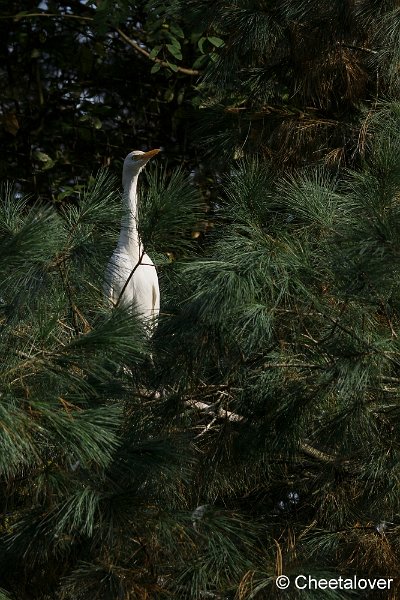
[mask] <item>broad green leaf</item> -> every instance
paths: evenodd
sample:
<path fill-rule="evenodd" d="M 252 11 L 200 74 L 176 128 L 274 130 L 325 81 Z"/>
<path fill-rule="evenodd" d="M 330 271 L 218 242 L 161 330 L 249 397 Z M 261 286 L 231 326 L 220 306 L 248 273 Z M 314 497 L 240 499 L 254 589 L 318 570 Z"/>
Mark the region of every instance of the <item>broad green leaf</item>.
<path fill-rule="evenodd" d="M 194 69 L 198 69 L 201 68 L 207 63 L 209 59 L 208 55 L 202 54 L 204 55 L 199 56 L 194 62 L 192 66 Z"/>
<path fill-rule="evenodd" d="M 213 36 L 211 36 L 207 38 L 211 44 L 212 44 L 216 47 L 220 47 L 224 45 L 224 41 L 220 38 Z"/>
<path fill-rule="evenodd" d="M 162 47 L 161 45 L 157 45 L 152 49 L 150 53 L 149 58 L 153 60 L 155 58 L 156 58 L 160 51 Z"/>
<path fill-rule="evenodd" d="M 177 101 L 178 105 L 182 104 L 184 97 L 185 93 L 185 89 L 183 86 L 179 91 L 177 95 Z"/>
<path fill-rule="evenodd" d="M 167 44 L 167 46 L 166 46 L 168 50 L 177 60 L 181 60 L 182 58 L 182 54 L 180 50 L 181 49 L 176 46 L 171 44 Z"/>
<path fill-rule="evenodd" d="M 153 74 L 157 73 L 161 68 L 161 63 L 157 62 L 152 66 L 150 73 Z"/>
<path fill-rule="evenodd" d="M 200 51 L 201 52 L 204 54 L 205 53 L 203 47 L 204 44 L 207 39 L 206 37 L 201 37 L 198 41 L 198 43 L 197 44 Z"/>
<path fill-rule="evenodd" d="M 170 29 L 172 33 L 176 35 L 177 37 L 184 38 L 185 36 L 184 32 L 178 24 L 175 23 L 170 25 Z"/>
<path fill-rule="evenodd" d="M 169 66 L 172 71 L 177 72 L 178 70 L 178 66 L 176 64 L 172 63 L 171 64 L 168 60 L 167 63 L 168 67 Z"/>

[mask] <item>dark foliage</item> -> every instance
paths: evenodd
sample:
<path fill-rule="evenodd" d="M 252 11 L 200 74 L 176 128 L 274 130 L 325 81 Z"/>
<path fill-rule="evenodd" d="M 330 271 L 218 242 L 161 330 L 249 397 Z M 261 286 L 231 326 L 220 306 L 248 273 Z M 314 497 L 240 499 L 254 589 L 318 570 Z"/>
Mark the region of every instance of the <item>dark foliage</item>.
<path fill-rule="evenodd" d="M 16 180 L 2 187 L 0 204 L 0 600 L 154 600 L 176 598 L 184 600 L 325 599 L 365 598 L 365 591 L 276 589 L 276 575 L 310 574 L 314 577 L 396 577 L 400 570 L 399 441 L 400 207 L 399 2 L 394 0 L 325 1 L 291 0 L 180 1 L 50 1 L 3 2 L 0 18 L 1 146 L 0 177 Z M 148 167 L 141 186 L 139 233 L 159 272 L 162 303 L 158 326 L 150 340 L 136 312 L 109 308 L 101 294 L 104 270 L 118 234 L 120 218 L 119 178 L 122 159 L 129 150 L 165 146 L 164 158 Z M 399 593 L 397 579 L 389 592 L 375 591 L 368 597 L 395 600 Z"/>

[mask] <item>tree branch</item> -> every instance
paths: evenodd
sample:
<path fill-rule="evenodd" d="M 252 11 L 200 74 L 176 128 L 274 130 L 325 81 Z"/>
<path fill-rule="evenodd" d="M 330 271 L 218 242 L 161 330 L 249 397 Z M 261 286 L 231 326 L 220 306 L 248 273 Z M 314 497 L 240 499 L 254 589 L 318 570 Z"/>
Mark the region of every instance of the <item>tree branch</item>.
<path fill-rule="evenodd" d="M 213 406 L 200 401 L 192 400 L 186 400 L 185 405 L 192 408 L 196 408 L 201 411 L 214 413 L 215 418 L 225 419 L 231 422 L 244 422 L 244 417 L 235 413 L 222 408 Z M 299 449 L 305 454 L 322 462 L 329 463 L 333 463 L 337 462 L 338 458 L 336 455 L 328 454 L 317 449 L 305 442 L 299 441 Z M 203 434 L 209 427 L 208 425 L 202 433 Z"/>
<path fill-rule="evenodd" d="M 51 18 L 63 18 L 80 20 L 93 21 L 92 17 L 83 16 L 67 14 L 59 13 L 54 13 L 41 12 L 37 13 L 18 14 L 10 15 L 6 15 L 0 16 L 0 20 L 5 20 L 10 19 L 16 22 L 23 19 L 40 17 Z"/>
<path fill-rule="evenodd" d="M 90 21 L 94 21 L 94 17 L 57 13 L 40 12 L 34 13 L 19 14 L 0 16 L 0 19 L 11 19 L 17 22 L 20 20 L 30 18 L 60 18 Z M 138 52 L 153 62 L 157 63 L 164 67 L 169 67 L 169 63 L 156 57 L 151 57 L 148 51 L 122 31 L 119 27 L 115 27 L 114 29 L 125 42 Z M 200 74 L 199 70 L 182 67 L 176 64 L 177 71 L 186 75 L 195 76 Z"/>
<path fill-rule="evenodd" d="M 287 362 L 279 363 L 272 362 L 268 363 L 264 363 L 261 367 L 266 369 L 277 368 L 298 368 L 303 369 L 301 368 L 310 369 L 325 369 L 327 366 L 310 363 L 300 363 L 302 362 L 296 363 Z"/>
<path fill-rule="evenodd" d="M 156 57 L 152 58 L 150 57 L 150 53 L 139 45 L 139 44 L 127 36 L 120 28 L 116 27 L 115 30 L 125 42 L 137 51 L 150 60 L 154 62 L 159 64 L 164 67 L 169 67 L 169 63 Z M 178 72 L 188 75 L 195 76 L 200 74 L 199 70 L 191 69 L 187 68 L 176 65 Z"/>

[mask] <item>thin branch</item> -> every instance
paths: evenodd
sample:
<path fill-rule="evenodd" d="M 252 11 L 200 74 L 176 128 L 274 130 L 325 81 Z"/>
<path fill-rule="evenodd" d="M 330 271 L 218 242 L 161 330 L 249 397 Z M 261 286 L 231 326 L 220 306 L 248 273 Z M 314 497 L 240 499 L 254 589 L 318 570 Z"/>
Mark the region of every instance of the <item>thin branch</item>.
<path fill-rule="evenodd" d="M 381 350 L 365 340 L 353 331 L 344 326 L 336 319 L 326 315 L 327 319 L 333 323 L 341 330 L 349 336 L 354 338 L 362 344 L 372 352 L 385 357 L 396 366 L 400 366 L 400 362 L 394 358 L 391 357 L 390 354 L 395 354 L 393 355 L 398 356 L 398 352 L 392 352 Z"/>
<path fill-rule="evenodd" d="M 388 376 L 383 376 L 379 379 L 383 382 L 400 383 L 400 378 Z"/>
<path fill-rule="evenodd" d="M 285 362 L 281 363 L 269 362 L 271 363 L 266 363 L 262 365 L 264 369 L 277 368 L 297 368 L 318 369 L 325 369 L 327 365 L 319 365 L 312 363 L 297 363 Z"/>
<path fill-rule="evenodd" d="M 197 438 L 201 437 L 206 433 L 211 430 L 212 426 L 217 422 L 217 417 L 214 417 L 210 423 L 208 423 L 196 437 Z"/>
<path fill-rule="evenodd" d="M 40 12 L 38 13 L 34 13 L 22 14 L 6 15 L 0 16 L 0 20 L 13 20 L 16 22 L 23 19 L 32 18 L 42 17 L 53 18 L 63 18 L 81 20 L 89 21 L 93 21 L 92 17 L 83 16 L 67 14 L 59 13 L 54 13 Z"/>
<path fill-rule="evenodd" d="M 149 52 L 143 48 L 136 42 L 127 36 L 120 28 L 116 27 L 115 30 L 120 36 L 123 40 L 138 52 L 150 60 L 154 62 L 159 64 L 164 67 L 169 67 L 169 63 L 156 57 L 151 57 Z M 195 76 L 199 75 L 201 73 L 195 69 L 191 69 L 183 67 L 176 65 L 178 72 L 188 75 Z"/>
<path fill-rule="evenodd" d="M 116 303 L 115 302 L 115 307 L 117 307 L 118 306 L 125 291 L 131 279 L 138 267 L 142 264 L 142 260 L 145 253 L 143 248 L 140 258 L 132 270 L 125 283 L 120 293 Z"/>
<path fill-rule="evenodd" d="M 186 400 L 184 405 L 199 409 L 200 411 L 211 412 L 215 412 L 218 418 L 226 419 L 232 422 L 240 422 L 244 420 L 244 417 L 242 416 L 227 410 L 220 407 L 216 408 L 212 405 L 206 403 L 194 400 Z"/>
<path fill-rule="evenodd" d="M 78 308 L 73 299 L 72 289 L 67 277 L 66 273 L 62 265 L 59 265 L 59 270 L 65 289 L 68 300 L 71 310 L 74 329 L 76 334 L 80 335 L 81 332 L 78 319 L 79 318 L 83 324 L 85 333 L 91 330 L 91 326 Z"/>
<path fill-rule="evenodd" d="M 351 45 L 347 44 L 343 44 L 343 43 L 338 41 L 337 44 L 344 48 L 357 50 L 373 54 L 378 54 L 378 51 L 373 49 L 361 46 Z"/>
<path fill-rule="evenodd" d="M 326 463 L 332 463 L 336 462 L 338 457 L 334 455 L 328 454 L 323 452 L 304 442 L 300 442 L 299 446 L 302 452 L 307 455 L 311 457 Z"/>
<path fill-rule="evenodd" d="M 346 310 L 348 306 L 348 301 L 346 300 L 343 304 L 340 310 L 339 315 L 337 318 L 332 319 L 333 325 L 329 333 L 319 340 L 318 339 L 318 344 L 320 344 L 325 343 L 328 339 L 332 337 L 335 332 L 335 331 L 339 326 L 339 322 L 341 318 Z"/>

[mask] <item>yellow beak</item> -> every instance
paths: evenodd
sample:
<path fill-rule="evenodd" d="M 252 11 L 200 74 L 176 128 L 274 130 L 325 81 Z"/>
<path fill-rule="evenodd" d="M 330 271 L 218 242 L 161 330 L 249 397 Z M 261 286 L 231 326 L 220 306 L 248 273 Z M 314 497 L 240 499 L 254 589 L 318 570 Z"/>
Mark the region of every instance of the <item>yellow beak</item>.
<path fill-rule="evenodd" d="M 139 160 L 145 159 L 149 159 L 158 154 L 161 150 L 162 149 L 152 149 L 154 150 L 150 150 L 139 156 L 137 158 L 141 159 Z"/>

